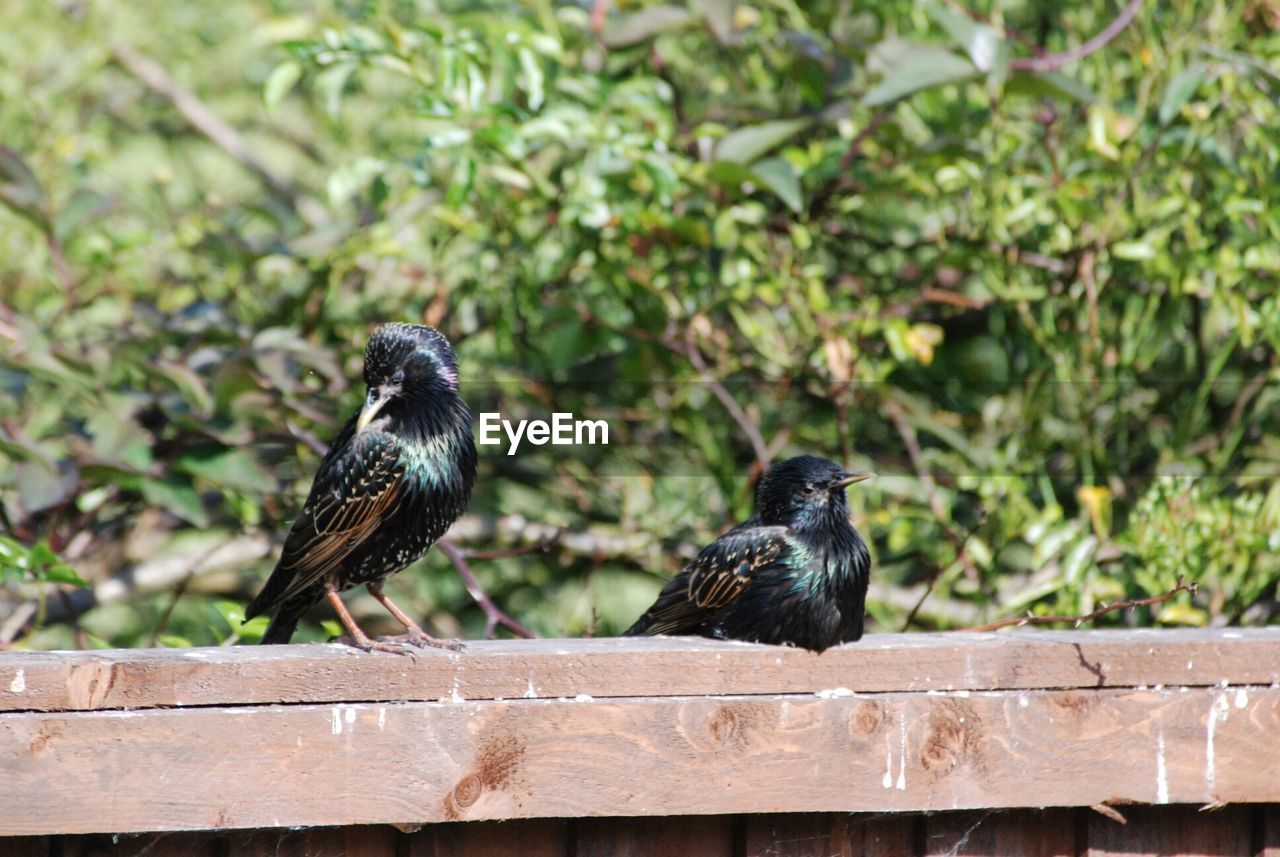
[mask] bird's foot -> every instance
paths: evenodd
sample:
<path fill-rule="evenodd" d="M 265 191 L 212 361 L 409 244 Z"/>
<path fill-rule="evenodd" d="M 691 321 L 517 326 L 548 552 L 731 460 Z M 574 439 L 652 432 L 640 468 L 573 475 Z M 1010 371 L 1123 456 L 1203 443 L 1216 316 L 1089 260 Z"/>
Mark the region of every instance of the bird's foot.
<path fill-rule="evenodd" d="M 465 650 L 465 645 L 458 641 L 437 639 L 416 627 L 410 629 L 404 634 L 389 637 L 379 638 L 388 642 L 420 648 L 438 648 L 450 651 L 460 652 Z"/>
<path fill-rule="evenodd" d="M 404 642 L 399 642 L 394 639 L 388 638 L 371 639 L 366 636 L 360 636 L 342 636 L 337 638 L 337 642 L 347 645 L 365 652 L 381 652 L 400 655 L 413 655 L 417 649 Z"/>

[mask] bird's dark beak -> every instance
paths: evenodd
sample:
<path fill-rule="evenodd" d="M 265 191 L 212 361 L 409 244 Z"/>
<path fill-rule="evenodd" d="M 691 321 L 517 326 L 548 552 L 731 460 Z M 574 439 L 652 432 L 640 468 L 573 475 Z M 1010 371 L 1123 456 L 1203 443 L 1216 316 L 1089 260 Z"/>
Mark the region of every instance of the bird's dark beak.
<path fill-rule="evenodd" d="M 832 488 L 844 488 L 852 484 L 872 478 L 876 475 L 872 472 L 845 472 L 841 471 L 835 478 L 832 484 Z"/>
<path fill-rule="evenodd" d="M 391 397 L 390 391 L 386 391 L 381 387 L 371 387 L 368 391 L 367 397 L 356 422 L 356 434 L 361 433 L 368 427 Z"/>

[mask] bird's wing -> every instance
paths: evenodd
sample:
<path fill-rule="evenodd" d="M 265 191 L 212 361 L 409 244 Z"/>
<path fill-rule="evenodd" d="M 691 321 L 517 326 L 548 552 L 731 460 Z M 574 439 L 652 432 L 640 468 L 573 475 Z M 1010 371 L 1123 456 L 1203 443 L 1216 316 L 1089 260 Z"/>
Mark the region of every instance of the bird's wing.
<path fill-rule="evenodd" d="M 784 563 L 787 553 L 792 549 L 784 527 L 742 526 L 730 531 L 707 547 L 666 586 L 655 603 L 627 634 L 632 635 L 678 633 L 696 628 L 712 613 L 737 601 L 751 584 L 753 578 L 768 569 Z"/>
<path fill-rule="evenodd" d="M 334 570 L 392 514 L 404 498 L 403 480 L 404 468 L 400 461 L 398 445 L 390 435 L 375 432 L 357 436 L 339 437 L 334 448 L 321 464 L 307 501 L 287 537 L 278 564 L 262 593 L 246 614 L 262 612 L 321 581 L 325 575 Z"/>

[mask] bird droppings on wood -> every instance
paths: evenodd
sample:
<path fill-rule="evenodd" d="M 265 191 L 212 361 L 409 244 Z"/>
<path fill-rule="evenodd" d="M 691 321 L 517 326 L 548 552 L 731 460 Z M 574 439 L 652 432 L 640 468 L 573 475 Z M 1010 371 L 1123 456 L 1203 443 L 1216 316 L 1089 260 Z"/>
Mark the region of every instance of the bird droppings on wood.
<path fill-rule="evenodd" d="M 25 692 L 25 671 L 19 667 L 9 685 L 10 692 L 18 694 Z"/>

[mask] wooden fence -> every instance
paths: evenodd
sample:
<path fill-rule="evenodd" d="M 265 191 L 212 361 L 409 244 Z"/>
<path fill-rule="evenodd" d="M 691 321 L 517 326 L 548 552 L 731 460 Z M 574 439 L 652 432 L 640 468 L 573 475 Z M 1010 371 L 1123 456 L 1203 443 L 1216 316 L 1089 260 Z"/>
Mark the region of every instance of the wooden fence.
<path fill-rule="evenodd" d="M 1253 854 L 1280 857 L 1280 628 L 1244 630 L 1020 632 L 997 634 L 878 635 L 820 655 L 789 649 L 688 639 L 495 641 L 470 643 L 465 653 L 426 651 L 411 657 L 361 654 L 339 646 L 0 654 L 0 855 L 61 854 L 659 855 L 1030 854 Z"/>

